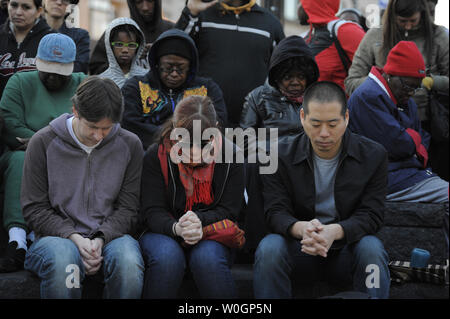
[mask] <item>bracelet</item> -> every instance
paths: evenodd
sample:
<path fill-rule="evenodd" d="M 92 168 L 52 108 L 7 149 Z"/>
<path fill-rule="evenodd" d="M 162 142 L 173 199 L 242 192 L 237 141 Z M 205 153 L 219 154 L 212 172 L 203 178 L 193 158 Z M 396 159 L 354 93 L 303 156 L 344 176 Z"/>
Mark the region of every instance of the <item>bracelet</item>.
<path fill-rule="evenodd" d="M 172 231 L 175 237 L 177 237 L 178 236 L 176 232 L 176 228 L 177 222 L 175 222 L 172 227 Z"/>

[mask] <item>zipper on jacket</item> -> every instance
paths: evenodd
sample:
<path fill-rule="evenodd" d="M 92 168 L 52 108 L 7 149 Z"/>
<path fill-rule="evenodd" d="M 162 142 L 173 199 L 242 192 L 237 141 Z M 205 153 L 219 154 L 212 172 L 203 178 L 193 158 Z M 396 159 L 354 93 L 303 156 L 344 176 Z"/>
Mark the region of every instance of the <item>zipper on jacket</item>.
<path fill-rule="evenodd" d="M 88 215 L 89 211 L 90 196 L 91 190 L 90 171 L 91 169 L 91 158 L 89 153 L 87 157 L 88 161 L 88 194 L 87 203 L 86 212 Z"/>
<path fill-rule="evenodd" d="M 173 90 L 171 89 L 169 89 L 169 96 L 171 101 L 172 107 L 172 111 L 174 114 L 175 104 L 173 98 Z"/>

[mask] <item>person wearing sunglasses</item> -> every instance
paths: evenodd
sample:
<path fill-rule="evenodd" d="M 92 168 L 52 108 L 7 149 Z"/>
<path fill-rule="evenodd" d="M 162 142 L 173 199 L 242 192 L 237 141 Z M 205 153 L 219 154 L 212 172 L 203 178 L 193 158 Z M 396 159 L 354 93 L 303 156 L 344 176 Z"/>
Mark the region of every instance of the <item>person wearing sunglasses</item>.
<path fill-rule="evenodd" d="M 152 144 L 162 124 L 174 113 L 176 106 L 181 99 L 192 95 L 209 96 L 213 102 L 221 127 L 227 127 L 227 113 L 222 92 L 218 85 L 211 79 L 197 76 L 198 70 L 198 52 L 194 42 L 186 33 L 178 29 L 172 29 L 165 32 L 155 41 L 150 50 L 149 57 L 150 70 L 146 75 L 129 78 L 122 88 L 125 103 L 124 116 L 122 122 L 123 127 L 139 136 L 146 150 Z"/>
<path fill-rule="evenodd" d="M 349 99 L 350 121 L 349 125 L 352 131 L 371 139 L 383 145 L 389 153 L 388 176 L 388 191 L 386 199 L 390 201 L 409 202 L 448 203 L 448 182 L 440 178 L 431 168 L 428 154 L 430 142 L 430 134 L 422 128 L 417 105 L 413 98 L 416 90 L 421 84 L 426 75 L 424 59 L 416 44 L 410 41 L 400 41 L 389 53 L 385 66 L 381 68 L 373 67 L 366 81 L 358 87 Z M 447 237 L 447 250 L 448 248 L 448 208 L 444 218 L 444 233 Z"/>
<path fill-rule="evenodd" d="M 149 71 L 139 65 L 137 60 L 145 47 L 145 38 L 143 33 L 135 21 L 129 18 L 122 17 L 114 20 L 110 23 L 105 32 L 105 45 L 108 59 L 109 67 L 102 73 L 99 76 L 103 78 L 110 78 L 121 88 L 125 83 L 127 79 L 136 76 L 144 76 Z"/>

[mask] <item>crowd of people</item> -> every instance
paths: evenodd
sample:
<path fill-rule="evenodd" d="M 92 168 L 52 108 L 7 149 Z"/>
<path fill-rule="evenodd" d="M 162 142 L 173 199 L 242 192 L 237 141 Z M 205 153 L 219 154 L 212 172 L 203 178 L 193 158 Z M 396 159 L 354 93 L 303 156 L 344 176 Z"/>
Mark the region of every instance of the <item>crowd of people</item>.
<path fill-rule="evenodd" d="M 278 19 L 254 0 L 187 0 L 176 24 L 163 18 L 161 0 L 127 0 L 131 18 L 119 17 L 111 21 L 91 53 L 89 32 L 68 25 L 64 19 L 77 0 L 2 0 L 0 6 L 0 175 L 3 197 L 2 218 L 9 245 L 0 257 L 0 273 L 27 269 L 41 278 L 40 298 L 81 298 L 82 285 L 67 287 L 67 265 L 77 266 L 82 284 L 87 276 L 102 275 L 104 298 L 176 298 L 186 272 L 191 274 L 202 298 L 238 298 L 238 293 L 231 271 L 236 252 L 244 247 L 254 255 L 253 289 L 255 298 L 291 298 L 293 285 L 306 285 L 323 278 L 375 298 L 389 298 L 390 280 L 389 257 L 382 242 L 375 236 L 383 224 L 385 201 L 448 203 L 448 145 L 449 35 L 446 29 L 433 23 L 436 0 L 388 0 L 380 28 L 367 28 L 364 17 L 355 7 L 339 11 L 341 0 L 299 0 L 299 22 L 311 26 L 306 34 L 286 37 Z M 247 142 L 243 150 L 226 133 L 233 130 L 277 129 L 277 171 L 272 174 L 261 174 L 262 162 L 251 162 Z M 379 285 L 366 285 L 367 265 L 378 266 Z M 448 252 L 448 207 L 443 222 Z M 448 111 L 446 117 L 435 118 L 437 107 Z M 235 155 L 244 152 L 243 163 Z"/>

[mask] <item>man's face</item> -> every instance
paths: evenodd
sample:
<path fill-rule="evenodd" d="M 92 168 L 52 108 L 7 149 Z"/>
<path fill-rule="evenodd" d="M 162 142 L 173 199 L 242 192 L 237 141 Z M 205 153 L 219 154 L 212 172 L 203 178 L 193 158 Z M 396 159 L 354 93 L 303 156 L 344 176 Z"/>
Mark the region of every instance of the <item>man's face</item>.
<path fill-rule="evenodd" d="M 45 0 L 45 9 L 50 16 L 56 18 L 60 18 L 64 16 L 68 5 L 69 5 L 69 0 Z"/>
<path fill-rule="evenodd" d="M 73 112 L 75 117 L 73 125 L 74 131 L 77 137 L 81 143 L 89 147 L 91 147 L 97 144 L 103 140 L 110 132 L 114 125 L 111 119 L 105 118 L 97 122 L 92 122 L 88 121 L 82 117 L 81 118 L 73 106 Z"/>
<path fill-rule="evenodd" d="M 420 88 L 421 82 L 421 78 L 408 77 L 388 76 L 388 84 L 393 94 L 397 101 L 401 105 L 407 105 L 409 99 L 414 95 L 416 90 Z"/>
<path fill-rule="evenodd" d="M 160 78 L 163 83 L 167 88 L 171 89 L 175 89 L 179 87 L 184 84 L 187 78 L 190 66 L 190 61 L 187 59 L 179 56 L 173 55 L 167 55 L 161 57 L 159 63 L 159 68 Z"/>
<path fill-rule="evenodd" d="M 341 145 L 342 139 L 348 124 L 349 114 L 347 110 L 344 117 L 341 113 L 342 105 L 337 101 L 321 103 L 313 100 L 308 103 L 309 114 L 306 114 L 302 108 L 300 112 L 301 122 L 305 132 L 309 138 L 314 151 L 318 156 L 324 159 L 330 159 L 336 156 L 339 151 Z"/>
<path fill-rule="evenodd" d="M 136 0 L 135 2 L 138 13 L 141 15 L 145 22 L 151 22 L 153 19 L 154 12 L 155 6 L 155 0 Z"/>
<path fill-rule="evenodd" d="M 28 30 L 32 28 L 42 12 L 42 8 L 37 8 L 33 0 L 10 0 L 9 2 L 8 11 L 9 17 L 15 28 L 20 31 L 24 30 Z"/>
<path fill-rule="evenodd" d="M 419 28 L 420 28 L 421 16 L 421 12 L 416 12 L 416 13 L 409 17 L 405 17 L 397 16 L 396 19 L 397 26 L 398 26 L 400 30 L 406 31 L 415 30 Z"/>
<path fill-rule="evenodd" d="M 52 91 L 52 92 L 60 90 L 64 88 L 70 80 L 72 75 L 66 76 L 54 73 L 50 73 L 39 71 L 38 74 L 41 81 L 48 91 Z"/>

